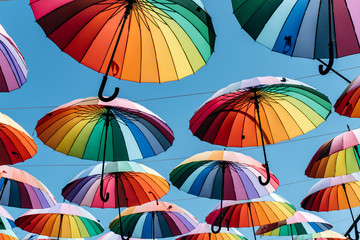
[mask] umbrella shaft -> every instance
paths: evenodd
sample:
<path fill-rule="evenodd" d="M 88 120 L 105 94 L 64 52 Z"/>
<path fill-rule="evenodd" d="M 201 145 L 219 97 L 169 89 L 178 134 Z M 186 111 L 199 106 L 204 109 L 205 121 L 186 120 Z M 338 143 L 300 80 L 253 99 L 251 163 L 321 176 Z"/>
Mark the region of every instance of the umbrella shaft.
<path fill-rule="evenodd" d="M 254 238 L 256 240 L 256 236 L 254 226 L 252 215 L 251 208 L 251 204 L 249 203 L 247 203 L 249 210 L 250 216 L 252 227 Z"/>

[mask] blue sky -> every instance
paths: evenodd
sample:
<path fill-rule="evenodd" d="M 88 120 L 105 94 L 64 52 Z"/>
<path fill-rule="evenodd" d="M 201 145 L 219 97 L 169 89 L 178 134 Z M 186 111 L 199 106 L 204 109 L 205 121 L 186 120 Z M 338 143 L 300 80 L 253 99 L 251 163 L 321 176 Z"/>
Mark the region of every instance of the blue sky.
<path fill-rule="evenodd" d="M 320 76 L 317 71 L 317 60 L 293 58 L 276 53 L 255 42 L 241 28 L 232 12 L 231 1 L 204 0 L 203 4 L 211 16 L 217 36 L 214 53 L 207 64 L 195 74 L 175 82 L 159 84 L 140 84 L 110 78 L 104 94 L 110 95 L 115 86 L 121 87 L 119 97 L 139 102 L 161 117 L 174 130 L 175 140 L 173 146 L 165 152 L 155 157 L 138 161 L 154 169 L 168 179 L 170 171 L 181 162 L 192 155 L 205 151 L 223 149 L 223 147 L 209 144 L 194 137 L 188 127 L 188 121 L 199 106 L 216 91 L 234 82 L 258 76 L 282 76 L 303 81 L 329 96 L 333 104 L 348 84 L 334 74 Z M 38 152 L 33 158 L 14 166 L 32 174 L 46 185 L 59 202 L 63 201 L 61 190 L 76 174 L 96 162 L 79 159 L 56 152 L 43 144 L 36 136 L 35 127 L 37 120 L 55 107 L 78 98 L 96 96 L 102 75 L 80 64 L 61 51 L 45 35 L 40 27 L 35 21 L 28 0 L 12 0 L 0 2 L 0 22 L 19 47 L 29 68 L 28 81 L 22 88 L 13 92 L 0 94 L 0 112 L 8 115 L 25 128 L 32 135 L 38 146 Z M 323 143 L 340 133 L 347 130 L 346 123 L 353 129 L 360 127 L 359 120 L 343 117 L 333 112 L 325 123 L 307 134 L 286 142 L 267 146 L 268 159 L 272 171 L 280 179 L 280 187 L 276 192 L 288 200 L 301 211 L 300 203 L 312 185 L 318 181 L 307 178 L 304 174 L 305 169 L 312 156 Z M 184 193 L 172 186 L 170 192 L 162 200 L 177 204 L 190 212 L 201 222 L 218 201 L 200 198 Z M 360 54 L 335 60 L 335 69 L 347 69 L 341 73 L 352 80 L 360 74 Z M 335 226 L 333 230 L 344 233 L 352 221 L 348 210 L 317 214 Z M 108 233 L 108 224 L 118 214 L 116 209 L 95 209 L 85 208 L 100 220 Z M 241 151 L 263 163 L 262 148 L 228 148 L 227 150 Z M 7 207 L 7 210 L 16 218 L 26 210 Z M 239 229 L 248 239 L 253 239 L 251 228 Z M 21 237 L 27 233 L 15 227 L 14 231 Z M 359 214 L 359 208 L 354 208 L 355 217 Z"/>

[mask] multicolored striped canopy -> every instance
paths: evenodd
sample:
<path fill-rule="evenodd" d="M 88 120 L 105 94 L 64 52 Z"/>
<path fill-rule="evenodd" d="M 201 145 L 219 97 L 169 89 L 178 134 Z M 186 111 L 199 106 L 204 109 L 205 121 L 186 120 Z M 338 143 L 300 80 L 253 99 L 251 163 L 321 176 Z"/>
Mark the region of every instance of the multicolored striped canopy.
<path fill-rule="evenodd" d="M 169 183 L 158 173 L 152 169 L 136 162 L 107 162 L 104 167 L 104 193 L 109 193 L 110 198 L 107 202 L 103 202 L 100 198 L 99 193 L 100 190 L 101 164 L 89 168 L 81 172 L 64 187 L 61 194 L 69 201 L 77 204 L 83 206 L 103 208 L 112 208 L 127 207 L 139 205 L 158 199 L 165 195 L 170 189 Z"/>
<path fill-rule="evenodd" d="M 279 185 L 278 180 L 272 173 L 270 183 L 264 186 L 259 183 L 258 176 L 266 176 L 266 171 L 263 166 L 259 162 L 252 158 L 243 154 L 229 151 L 209 151 L 194 155 L 175 167 L 170 174 L 170 180 L 172 184 L 181 190 L 197 196 L 215 199 L 221 199 L 223 193 L 223 200 L 245 200 L 262 197 L 269 194 L 277 189 Z"/>
<path fill-rule="evenodd" d="M 120 79 L 141 82 L 165 82 L 180 79 L 193 73 L 205 65 L 214 50 L 215 34 L 209 15 L 192 0 L 119 0 L 115 1 L 103 0 L 88 1 L 76 0 L 59 0 L 55 2 L 46 0 L 31 0 L 30 4 L 36 20 L 43 29 L 48 37 L 62 50 L 81 63 L 101 73 L 105 73 L 114 49 L 115 43 L 120 31 L 122 22 L 125 23 L 109 74 Z M 128 7 L 130 12 L 126 20 L 125 13 Z"/>
<path fill-rule="evenodd" d="M 222 227 L 232 227 L 236 228 L 249 227 L 264 225 L 274 223 L 288 218 L 294 214 L 296 210 L 295 207 L 286 200 L 275 193 L 271 193 L 271 194 L 263 197 L 246 201 L 225 201 L 223 206 L 223 210 L 224 218 L 222 222 Z M 220 209 L 219 203 L 207 216 L 205 220 L 207 223 L 217 225 L 218 223 L 217 219 L 218 219 L 220 213 Z M 251 211 L 251 216 L 250 213 L 250 209 Z"/>
<path fill-rule="evenodd" d="M 195 229 L 198 224 L 198 222 L 195 217 L 185 210 L 177 205 L 165 202 L 158 202 L 154 201 L 142 205 L 128 208 L 121 212 L 121 218 L 124 235 L 131 234 L 131 237 L 146 239 L 171 237 L 185 234 Z M 119 219 L 117 216 L 110 224 L 109 229 L 119 235 Z"/>
<path fill-rule="evenodd" d="M 257 111 L 255 107 L 255 98 L 259 103 L 259 108 L 262 130 L 264 138 L 264 144 L 271 144 L 290 139 L 303 134 L 315 128 L 325 121 L 330 113 L 332 106 L 327 96 L 319 92 L 313 88 L 301 82 L 285 78 L 267 76 L 269 77 L 258 77 L 241 81 L 230 85 L 218 91 L 197 110 L 190 121 L 190 129 L 200 140 L 219 145 L 231 147 L 239 147 L 258 146 L 262 145 L 260 130 Z"/>
<path fill-rule="evenodd" d="M 243 29 L 255 40 L 273 51 L 291 56 L 317 59 L 318 58 L 329 58 L 329 32 L 331 24 L 332 38 L 334 44 L 334 56 L 338 58 L 360 52 L 360 20 L 359 16 L 360 2 L 351 0 L 332 0 L 328 1 L 312 0 L 295 0 L 291 1 L 271 0 L 232 0 L 233 9 L 236 17 Z M 329 23 L 329 1 L 332 6 L 330 10 L 331 14 L 332 24 Z"/>
<path fill-rule="evenodd" d="M 45 209 L 32 209 L 22 215 L 16 219 L 15 224 L 23 230 L 41 235 L 62 238 L 81 238 L 90 237 L 98 235 L 104 231 L 104 229 L 95 217 L 85 210 L 77 206 L 64 203 L 59 203 L 52 207 Z"/>
<path fill-rule="evenodd" d="M 206 223 L 200 223 L 195 229 L 188 233 L 183 236 L 175 239 L 178 240 L 228 240 L 247 240 L 247 238 L 240 233 L 240 232 L 235 229 L 231 228 L 230 229 L 224 228 L 221 229 L 219 233 L 214 234 L 211 229 L 211 225 L 210 225 Z"/>
<path fill-rule="evenodd" d="M 260 226 L 256 232 L 257 235 L 272 236 L 293 236 L 314 233 L 325 231 L 333 227 L 330 224 L 321 218 L 313 214 L 306 212 L 301 211 L 297 211 L 294 215 L 286 219 L 276 223 L 265 225 Z"/>
<path fill-rule="evenodd" d="M 327 231 L 317 233 L 301 235 L 295 237 L 294 240 L 332 240 L 337 240 L 348 239 L 348 238 L 338 233 L 331 230 L 327 230 Z"/>
<path fill-rule="evenodd" d="M 54 197 L 48 189 L 38 180 L 27 172 L 17 169 L 13 167 L 5 166 L 0 166 L 0 204 L 7 206 L 21 208 L 29 208 L 34 209 L 43 208 L 47 208 L 51 207 L 55 205 L 56 201 Z"/>
<path fill-rule="evenodd" d="M 325 143 L 320 147 L 312 158 L 307 167 L 305 173 L 308 177 L 319 178 L 334 177 L 348 174 L 360 171 L 360 129 L 356 129 L 354 130 L 350 130 L 335 137 L 331 139 Z"/>
<path fill-rule="evenodd" d="M 0 113 L 0 165 L 12 165 L 26 160 L 33 157 L 37 151 L 37 147 L 34 141 L 30 135 L 18 124 L 11 118 L 4 114 Z"/>
<path fill-rule="evenodd" d="M 124 161 L 151 157 L 167 150 L 171 145 L 174 139 L 173 132 L 163 120 L 149 110 L 139 104 L 123 99 L 117 98 L 110 102 L 101 102 L 96 96 L 83 99 L 78 99 L 63 105 L 50 112 L 37 122 L 36 129 L 38 137 L 48 146 L 62 153 L 80 158 L 101 161 Z M 105 160 L 103 157 L 105 142 L 107 142 Z"/>
<path fill-rule="evenodd" d="M 0 92 L 9 92 L 17 89 L 21 87 L 27 80 L 27 76 L 28 70 L 25 63 L 24 59 L 18 48 L 10 36 L 6 32 L 4 28 L 0 24 Z"/>
<path fill-rule="evenodd" d="M 360 94 L 360 76 L 359 76 L 353 80 L 343 92 L 337 100 L 334 106 L 335 111 L 339 114 L 345 116 L 355 118 L 360 118 L 360 106 L 359 102 Z"/>
<path fill-rule="evenodd" d="M 309 191 L 301 203 L 301 207 L 307 210 L 312 211 L 330 211 L 346 209 L 355 207 L 360 206 L 360 172 L 356 172 L 348 175 L 322 179 L 313 186 Z M 349 199 L 350 207 L 347 201 L 347 197 Z M 344 186 L 346 190 L 346 194 L 344 190 Z"/>
<path fill-rule="evenodd" d="M 57 237 L 53 237 L 38 235 L 39 234 L 28 233 L 28 234 L 24 236 L 24 237 L 20 239 L 23 240 L 29 240 L 33 239 L 42 240 L 54 239 L 58 239 Z M 59 238 L 59 240 L 86 240 L 83 238 Z"/>

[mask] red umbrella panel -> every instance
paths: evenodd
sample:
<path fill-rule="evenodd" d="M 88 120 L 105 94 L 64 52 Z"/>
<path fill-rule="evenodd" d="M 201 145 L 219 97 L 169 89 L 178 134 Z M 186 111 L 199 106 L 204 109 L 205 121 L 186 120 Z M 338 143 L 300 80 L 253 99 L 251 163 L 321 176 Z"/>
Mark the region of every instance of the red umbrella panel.
<path fill-rule="evenodd" d="M 360 76 L 356 78 L 350 83 L 337 100 L 334 106 L 335 111 L 339 114 L 343 116 L 345 116 L 353 118 L 359 118 L 360 116 L 360 101 L 359 103 L 360 95 Z"/>

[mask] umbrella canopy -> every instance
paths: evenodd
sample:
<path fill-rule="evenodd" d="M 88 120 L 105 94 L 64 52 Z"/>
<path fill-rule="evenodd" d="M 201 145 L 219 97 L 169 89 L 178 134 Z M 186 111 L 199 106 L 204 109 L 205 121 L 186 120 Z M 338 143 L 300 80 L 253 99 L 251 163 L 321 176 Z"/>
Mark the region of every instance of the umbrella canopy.
<path fill-rule="evenodd" d="M 170 180 L 174 186 L 186 192 L 194 195 L 213 199 L 234 200 L 245 200 L 262 197 L 276 190 L 279 185 L 278 179 L 272 174 L 270 184 L 264 186 L 259 183 L 258 177 L 266 175 L 266 171 L 260 163 L 254 159 L 243 154 L 229 151 L 209 151 L 197 154 L 187 159 L 172 170 L 170 174 Z"/>
<path fill-rule="evenodd" d="M 22 215 L 16 219 L 15 224 L 23 230 L 41 235 L 60 238 L 81 238 L 90 237 L 98 235 L 104 231 L 104 229 L 94 216 L 85 210 L 77 206 L 64 203 L 59 203 L 52 207 L 45 209 L 32 209 Z"/>
<path fill-rule="evenodd" d="M 16 240 L 18 239 L 14 232 L 10 229 L 5 229 L 7 230 L 0 230 L 0 240 Z"/>
<path fill-rule="evenodd" d="M 105 208 L 113 208 L 128 207 L 143 204 L 160 198 L 168 192 L 170 188 L 169 183 L 158 173 L 152 169 L 136 162 L 107 162 L 104 167 L 104 191 L 110 194 L 109 200 L 106 202 L 101 201 L 98 193 L 100 189 L 101 164 L 88 168 L 80 173 L 63 188 L 62 195 L 69 201 L 77 204 L 83 206 Z"/>
<path fill-rule="evenodd" d="M 294 214 L 296 210 L 295 207 L 286 200 L 275 193 L 272 193 L 263 197 L 246 201 L 224 201 L 223 213 L 224 215 L 223 221 L 220 221 L 221 227 L 233 227 L 237 228 L 248 227 L 253 227 L 254 236 L 255 238 L 255 233 L 254 226 L 258 226 L 263 225 L 274 223 L 288 218 Z M 219 203 L 206 217 L 206 222 L 213 225 L 219 225 L 219 214 L 220 214 Z"/>
<path fill-rule="evenodd" d="M 28 70 L 25 63 L 24 59 L 18 48 L 10 36 L 6 32 L 4 28 L 0 24 L 0 92 L 9 92 L 17 89 L 21 87 L 27 80 L 27 76 Z"/>
<path fill-rule="evenodd" d="M 26 234 L 23 238 L 20 239 L 22 240 L 26 240 L 37 239 L 42 240 L 53 239 L 68 240 L 72 239 L 70 240 L 86 240 L 83 238 L 61 238 L 45 236 L 40 235 L 31 233 Z"/>
<path fill-rule="evenodd" d="M 329 114 L 332 106 L 327 96 L 319 92 L 313 88 L 301 82 L 284 78 L 267 76 L 269 77 L 257 77 L 234 83 L 218 91 L 201 106 L 194 114 L 190 121 L 190 129 L 195 136 L 204 141 L 214 144 L 230 147 L 264 146 L 263 147 L 266 168 L 267 164 L 266 154 L 264 145 L 271 144 L 290 139 L 303 134 L 315 128 L 325 121 Z"/>
<path fill-rule="evenodd" d="M 336 232 L 329 230 L 326 231 L 317 233 L 315 233 L 309 234 L 297 236 L 296 235 L 295 240 L 308 240 L 312 239 L 323 240 L 337 240 L 348 239 L 348 238 Z"/>
<path fill-rule="evenodd" d="M 359 102 L 360 92 L 359 86 L 360 88 L 360 76 L 359 76 L 353 80 L 343 92 L 337 100 L 334 106 L 335 111 L 340 115 L 355 118 L 359 118 L 360 116 L 360 106 Z"/>
<path fill-rule="evenodd" d="M 276 223 L 260 226 L 256 232 L 257 235 L 272 236 L 293 236 L 314 233 L 325 231 L 333 227 L 328 222 L 317 216 L 313 214 L 301 211 L 297 211 L 294 215 L 286 219 Z"/>
<path fill-rule="evenodd" d="M 206 223 L 200 223 L 195 229 L 188 233 L 183 236 L 175 239 L 178 240 L 221 240 L 225 239 L 230 240 L 247 240 L 247 238 L 243 236 L 240 232 L 235 229 L 231 228 L 230 229 L 224 228 L 218 233 L 216 234 L 212 233 L 211 227 L 212 226 Z"/>
<path fill-rule="evenodd" d="M 7 115 L 0 113 L 0 165 L 5 165 L 7 164 L 12 165 L 19 162 L 22 162 L 34 156 L 37 151 L 37 147 L 34 141 L 31 137 L 22 127 L 9 117 Z"/>
<path fill-rule="evenodd" d="M 166 82 L 180 79 L 195 72 L 206 64 L 214 49 L 215 33 L 209 16 L 204 10 L 191 0 L 122 0 L 118 1 L 98 0 L 93 1 L 71 0 L 62 0 L 51 4 L 46 0 L 31 0 L 30 4 L 36 20 L 43 29 L 48 37 L 62 50 L 81 63 L 99 72 L 104 73 L 105 83 L 108 74 L 120 79 L 141 82 Z"/>
<path fill-rule="evenodd" d="M 320 147 L 312 158 L 307 167 L 305 173 L 308 177 L 319 178 L 334 177 L 342 175 L 346 175 L 352 173 L 360 171 L 360 157 L 359 153 L 360 137 L 360 129 L 355 129 L 341 134 L 331 139 L 325 143 Z"/>
<path fill-rule="evenodd" d="M 123 99 L 118 98 L 108 103 L 102 101 L 95 97 L 91 97 L 83 99 L 78 99 L 63 105 L 53 110 L 38 121 L 36 128 L 38 137 L 48 146 L 59 152 L 80 158 L 99 161 L 123 161 L 146 158 L 154 156 L 168 149 L 171 145 L 174 139 L 173 133 L 163 120 L 149 110 L 139 104 Z"/>
<path fill-rule="evenodd" d="M 125 235 L 128 234 L 135 238 L 151 239 L 171 237 L 175 236 L 182 235 L 195 229 L 199 222 L 190 213 L 174 204 L 154 201 L 142 205 L 128 208 L 121 212 L 121 220 Z M 110 224 L 109 229 L 115 233 L 119 233 L 120 225 L 118 216 Z"/>
<path fill-rule="evenodd" d="M 333 62 L 333 59 L 358 53 L 360 52 L 360 33 L 359 29 L 360 25 L 360 21 L 357 10 L 360 8 L 360 1 L 342 0 L 316 1 L 307 0 L 303 1 L 296 0 L 291 2 L 283 1 L 269 1 L 247 0 L 232 0 L 233 9 L 236 17 L 243 29 L 255 40 L 273 51 L 292 56 L 316 59 L 323 58 L 331 58 L 330 68 Z"/>
<path fill-rule="evenodd" d="M 30 208 L 34 209 L 43 208 L 47 208 L 51 207 L 55 205 L 56 201 L 54 197 L 48 189 L 38 180 L 27 172 L 17 169 L 13 167 L 4 166 L 0 166 L 0 204 L 6 206 L 22 208 Z"/>

